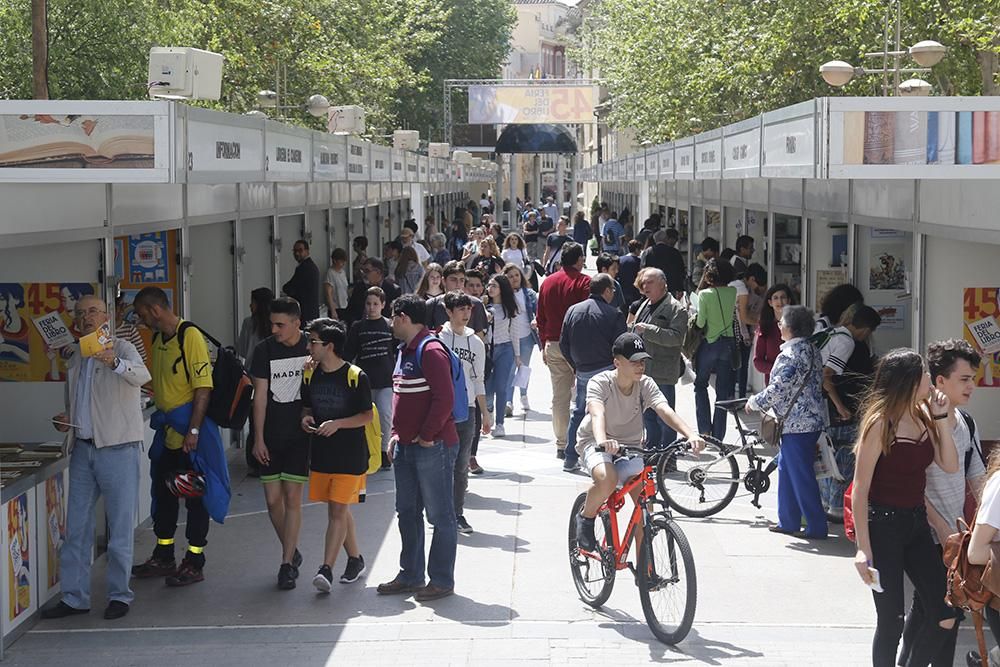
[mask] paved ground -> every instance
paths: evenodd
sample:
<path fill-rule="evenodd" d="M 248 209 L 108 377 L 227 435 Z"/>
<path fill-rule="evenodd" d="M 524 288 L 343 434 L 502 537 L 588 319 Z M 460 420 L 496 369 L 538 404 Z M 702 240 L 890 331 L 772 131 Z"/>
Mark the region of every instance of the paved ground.
<path fill-rule="evenodd" d="M 859 582 L 851 563 L 852 547 L 839 535 L 821 544 L 772 534 L 765 529 L 773 515 L 774 491 L 764 498 L 765 511 L 758 511 L 741 495 L 716 519 L 679 519 L 693 549 L 697 565 L 698 604 L 693 631 L 677 648 L 659 644 L 646 627 L 632 576 L 620 573 L 610 601 L 598 612 L 579 601 L 570 577 L 566 551 L 566 529 L 571 501 L 586 485 L 586 478 L 562 472 L 552 446 L 547 372 L 535 356 L 531 412 L 508 420 L 506 439 L 484 439 L 478 459 L 488 472 L 471 480 L 466 514 L 476 534 L 460 537 L 456 596 L 423 605 L 409 599 L 376 596 L 375 586 L 397 572 L 399 540 L 393 514 L 392 473 L 379 473 L 370 481 L 368 501 L 355 512 L 369 571 L 359 583 L 336 586 L 331 595 L 317 595 L 310 582 L 321 555 L 326 512 L 318 504 L 305 507 L 301 546 L 305 559 L 298 589 L 285 593 L 274 588 L 280 553 L 265 512 L 259 482 L 244 477 L 240 451 L 233 461 L 234 502 L 225 526 L 211 526 L 205 582 L 187 589 L 168 589 L 159 581 L 135 581 L 136 601 L 129 616 L 112 624 L 103 620 L 103 561 L 95 569 L 94 611 L 87 616 L 39 623 L 9 650 L 5 663 L 11 665 L 289 665 L 509 664 L 527 662 L 615 664 L 798 665 L 867 665 L 875 615 L 869 592 Z M 150 529 L 136 533 L 136 560 L 145 559 L 154 540 Z M 693 399 L 690 387 L 679 388 L 679 412 L 693 421 Z M 975 642 L 972 633 L 963 629 L 961 655 Z"/>

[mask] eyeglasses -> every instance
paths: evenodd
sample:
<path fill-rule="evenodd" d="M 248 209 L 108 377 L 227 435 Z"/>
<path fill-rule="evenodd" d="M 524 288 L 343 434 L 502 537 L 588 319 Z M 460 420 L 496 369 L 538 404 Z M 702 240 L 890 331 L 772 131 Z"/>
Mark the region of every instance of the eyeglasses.
<path fill-rule="evenodd" d="M 309 339 L 308 342 L 309 345 L 324 345 L 328 344 L 328 343 L 319 339 Z"/>
<path fill-rule="evenodd" d="M 76 319 L 81 319 L 89 315 L 99 314 L 108 312 L 106 309 L 102 309 L 95 307 L 90 307 L 86 311 L 76 310 L 74 311 L 74 315 Z"/>

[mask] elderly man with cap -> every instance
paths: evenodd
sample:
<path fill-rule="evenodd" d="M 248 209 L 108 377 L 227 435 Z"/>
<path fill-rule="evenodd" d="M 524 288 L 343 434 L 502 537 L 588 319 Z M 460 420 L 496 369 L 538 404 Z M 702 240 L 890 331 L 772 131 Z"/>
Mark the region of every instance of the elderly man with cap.
<path fill-rule="evenodd" d="M 400 241 L 404 247 L 412 247 L 417 254 L 418 260 L 423 267 L 430 261 L 430 253 L 422 244 L 416 242 L 414 232 L 408 228 L 403 228 L 400 234 Z"/>
<path fill-rule="evenodd" d="M 651 358 L 641 338 L 633 333 L 623 333 L 615 340 L 612 348 L 614 368 L 596 375 L 587 382 L 587 412 L 578 430 L 576 447 L 583 463 L 593 479 L 583 510 L 577 518 L 577 535 L 580 548 L 592 552 L 596 546 L 594 524 L 597 510 L 616 487 L 620 478 L 624 479 L 640 473 L 644 465 L 641 457 L 630 459 L 619 456 L 621 445 L 639 447 L 645 442 L 641 414 L 647 409 L 653 409 L 658 417 L 687 439 L 697 453 L 705 444 L 697 432 L 673 411 L 654 381 L 645 374 L 646 361 Z M 641 542 L 641 531 L 635 538 Z"/>
<path fill-rule="evenodd" d="M 55 429 L 67 433 L 71 453 L 69 493 L 67 507 L 67 536 L 60 552 L 62 599 L 56 606 L 42 611 L 41 617 L 51 619 L 90 612 L 92 550 L 95 532 L 95 503 L 103 495 L 109 532 L 107 569 L 107 592 L 109 603 L 104 613 L 104 619 L 114 620 L 127 614 L 134 596 L 129 584 L 133 556 L 135 517 L 138 497 L 140 447 L 146 431 L 140 406 L 140 387 L 152 378 L 133 344 L 121 338 L 114 338 L 110 347 L 88 357 L 83 356 L 79 347 L 75 344 L 68 362 L 68 414 L 62 413 L 52 419 Z M 92 334 L 110 321 L 106 304 L 96 296 L 88 295 L 76 302 L 74 316 L 82 335 Z"/>

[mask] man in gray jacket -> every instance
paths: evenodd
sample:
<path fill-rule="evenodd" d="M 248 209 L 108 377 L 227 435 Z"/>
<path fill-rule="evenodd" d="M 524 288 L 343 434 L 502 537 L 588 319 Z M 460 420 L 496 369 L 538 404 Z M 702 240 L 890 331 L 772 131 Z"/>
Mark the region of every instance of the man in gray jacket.
<path fill-rule="evenodd" d="M 657 268 L 646 268 L 642 274 L 640 289 L 645 297 L 636 314 L 633 331 L 642 338 L 647 353 L 651 355 L 646 364 L 646 374 L 652 378 L 669 403 L 672 410 L 675 406 L 675 386 L 681 374 L 681 346 L 687 330 L 688 314 L 682 303 L 673 297 L 668 290 L 668 283 L 664 272 Z M 661 420 L 651 408 L 643 416 L 647 445 L 669 444 L 676 439 L 676 431 Z"/>
<path fill-rule="evenodd" d="M 620 310 L 611 305 L 616 293 L 614 280 L 609 273 L 600 273 L 592 279 L 590 285 L 590 298 L 572 306 L 566 312 L 559 341 L 560 352 L 575 371 L 575 400 L 567 435 L 567 444 L 563 469 L 568 472 L 576 471 L 580 457 L 576 450 L 577 431 L 586 413 L 586 394 L 588 381 L 600 372 L 614 368 L 612 349 L 615 340 L 626 331 L 624 316 Z"/>
<path fill-rule="evenodd" d="M 145 429 L 140 404 L 140 387 L 151 380 L 151 376 L 135 347 L 125 339 L 114 339 L 111 347 L 89 357 L 83 357 L 78 346 L 74 346 L 68 365 L 67 401 L 68 411 L 53 417 L 53 425 L 61 432 L 68 432 L 68 445 L 71 453 L 69 493 L 67 507 L 67 536 L 60 552 L 62 599 L 56 606 L 42 611 L 42 617 L 48 619 L 90 612 L 91 563 L 95 530 L 94 507 L 99 496 L 104 495 L 109 532 L 107 576 L 108 605 L 103 616 L 110 621 L 126 615 L 134 596 L 129 584 L 133 553 L 135 517 L 138 496 L 140 443 L 144 440 Z M 93 333 L 109 321 L 106 304 L 97 297 L 89 294 L 77 302 L 74 315 L 82 335 Z"/>

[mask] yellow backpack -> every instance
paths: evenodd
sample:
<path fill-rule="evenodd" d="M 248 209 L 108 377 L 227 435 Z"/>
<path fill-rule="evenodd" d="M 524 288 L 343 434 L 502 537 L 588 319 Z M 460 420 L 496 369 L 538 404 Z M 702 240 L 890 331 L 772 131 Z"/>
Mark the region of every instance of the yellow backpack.
<path fill-rule="evenodd" d="M 372 421 L 365 425 L 364 431 L 369 453 L 369 461 L 367 474 L 372 474 L 376 472 L 380 469 L 382 462 L 381 454 L 382 454 L 381 446 L 382 436 L 379 414 L 377 408 L 373 402 L 372 409 L 374 414 Z M 348 371 L 348 386 L 357 388 L 361 369 L 353 364 L 349 364 Z"/>

